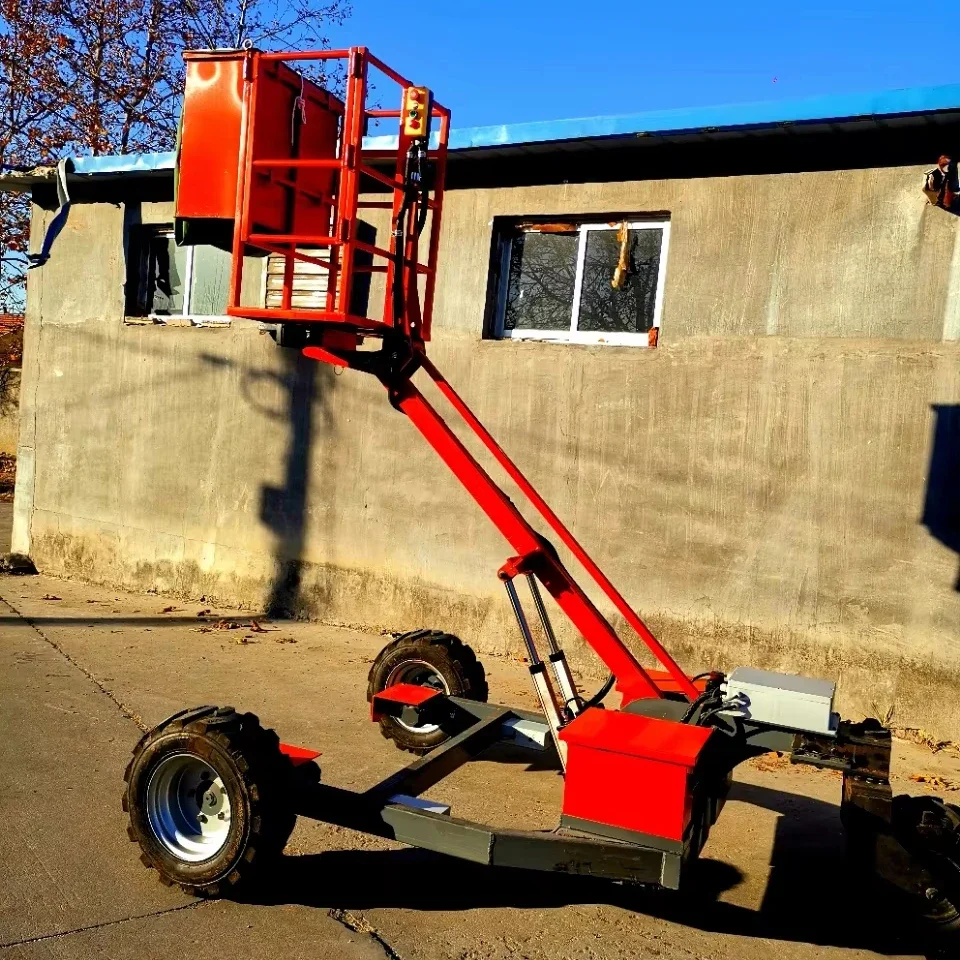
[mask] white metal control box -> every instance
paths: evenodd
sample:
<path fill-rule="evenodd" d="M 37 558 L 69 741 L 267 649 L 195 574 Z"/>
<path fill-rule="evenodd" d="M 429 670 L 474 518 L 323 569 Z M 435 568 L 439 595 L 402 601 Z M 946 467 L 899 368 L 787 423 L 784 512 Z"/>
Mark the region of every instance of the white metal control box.
<path fill-rule="evenodd" d="M 725 701 L 737 698 L 740 704 L 731 707 L 728 713 L 758 722 L 800 731 L 831 735 L 836 733 L 839 718 L 833 711 L 833 700 L 837 684 L 827 681 L 739 666 L 728 675 L 722 686 Z"/>

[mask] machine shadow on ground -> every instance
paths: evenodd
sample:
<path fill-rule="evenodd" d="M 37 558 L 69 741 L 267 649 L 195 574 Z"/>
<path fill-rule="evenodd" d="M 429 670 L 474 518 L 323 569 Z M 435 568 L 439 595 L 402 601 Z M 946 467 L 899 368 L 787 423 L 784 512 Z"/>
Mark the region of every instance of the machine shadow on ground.
<path fill-rule="evenodd" d="M 303 614 L 303 573 L 309 505 L 308 501 L 312 470 L 330 470 L 330 456 L 313 461 L 313 447 L 317 433 L 329 439 L 335 434 L 335 426 L 328 402 L 334 383 L 334 370 L 328 365 L 305 357 L 298 347 L 280 347 L 282 373 L 260 374 L 273 377 L 284 387 L 287 397 L 286 410 L 268 412 L 272 419 L 289 425 L 289 437 L 284 462 L 283 484 L 276 486 L 264 484 L 261 489 L 259 520 L 275 535 L 274 560 L 274 576 L 265 605 L 267 614 L 274 617 L 296 618 Z M 353 284 L 351 311 L 365 317 L 369 308 L 371 273 L 359 275 Z M 333 514 L 333 482 L 325 482 L 329 477 L 313 477 L 323 492 L 324 502 L 320 505 L 326 517 Z M 377 232 L 371 223 L 358 218 L 356 225 L 358 238 L 371 245 L 376 244 Z M 374 262 L 371 254 L 361 251 L 355 262 L 369 267 Z"/>
<path fill-rule="evenodd" d="M 901 913 L 885 910 L 872 883 L 846 864 L 838 807 L 823 801 L 757 785 L 735 783 L 730 798 L 780 813 L 771 857 L 770 876 L 759 911 L 722 901 L 721 897 L 745 881 L 738 867 L 711 856 L 711 845 L 697 863 L 684 892 L 652 890 L 583 877 L 482 866 L 418 849 L 337 851 L 285 857 L 264 888 L 249 900 L 264 905 L 296 904 L 321 909 L 363 910 L 389 908 L 419 911 L 455 911 L 505 907 L 525 909 L 604 904 L 711 933 L 872 951 L 883 956 L 913 955 L 923 950 L 917 939 L 892 919 Z M 816 907 L 811 906 L 811 889 L 816 891 Z"/>

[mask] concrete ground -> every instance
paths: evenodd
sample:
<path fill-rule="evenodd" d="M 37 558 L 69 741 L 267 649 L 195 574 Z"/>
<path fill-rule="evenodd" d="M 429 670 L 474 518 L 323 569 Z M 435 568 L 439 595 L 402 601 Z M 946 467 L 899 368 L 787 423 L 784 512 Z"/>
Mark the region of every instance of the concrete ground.
<path fill-rule="evenodd" d="M 833 773 L 794 768 L 773 756 L 742 767 L 730 801 L 705 850 L 696 889 L 681 897 L 527 872 L 495 872 L 301 818 L 266 903 L 197 902 L 159 884 L 127 839 L 120 804 L 123 768 L 140 731 L 187 704 L 231 703 L 256 712 L 288 741 L 321 749 L 324 779 L 355 789 L 374 783 L 405 761 L 368 721 L 364 690 L 368 665 L 386 639 L 341 626 L 268 622 L 264 633 L 250 631 L 248 612 L 237 629 L 214 629 L 219 610 L 200 617 L 207 604 L 133 595 L 42 577 L 6 577 L 0 581 L 0 959 L 118 957 L 138 960 L 215 957 L 440 960 L 743 960 L 902 957 L 915 956 L 896 917 L 886 916 L 844 871 L 837 807 L 841 780 Z M 556 771 L 478 761 L 430 791 L 431 798 L 451 802 L 456 815 L 512 826 L 549 826 L 556 818 L 562 786 Z M 896 771 L 899 790 L 923 791 L 910 774 L 940 778 L 940 788 L 960 784 L 957 756 L 899 740 Z M 515 661 L 489 660 L 491 699 L 532 706 L 524 667 Z"/>

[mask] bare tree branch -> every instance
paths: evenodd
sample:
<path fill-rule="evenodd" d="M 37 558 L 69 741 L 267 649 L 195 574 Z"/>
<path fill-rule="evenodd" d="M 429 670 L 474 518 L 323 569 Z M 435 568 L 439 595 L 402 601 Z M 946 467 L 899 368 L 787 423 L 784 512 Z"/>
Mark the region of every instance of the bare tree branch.
<path fill-rule="evenodd" d="M 352 11 L 347 0 L 67 0 L 0 0 L 0 164 L 27 168 L 53 163 L 63 156 L 170 149 L 174 143 L 184 72 L 182 53 L 197 46 L 228 47 L 235 42 L 242 16 L 246 37 L 263 49 L 301 49 L 329 47 L 324 30 L 345 20 Z M 0 313 L 22 305 L 25 256 L 29 242 L 30 197 L 0 192 Z"/>

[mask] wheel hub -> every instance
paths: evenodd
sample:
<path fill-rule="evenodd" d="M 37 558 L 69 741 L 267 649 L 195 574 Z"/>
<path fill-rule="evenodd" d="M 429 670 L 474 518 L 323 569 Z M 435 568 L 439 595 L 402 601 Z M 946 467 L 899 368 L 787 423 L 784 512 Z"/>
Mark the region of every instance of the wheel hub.
<path fill-rule="evenodd" d="M 231 824 L 231 806 L 222 777 L 207 762 L 192 754 L 182 753 L 164 757 L 150 776 L 146 792 L 146 813 L 151 828 L 158 841 L 172 854 L 183 861 L 195 863 L 207 860 L 217 855 L 227 841 Z"/>
<path fill-rule="evenodd" d="M 423 660 L 407 660 L 395 667 L 387 677 L 386 688 L 401 683 L 428 687 L 449 696 L 450 691 L 444 678 L 432 665 Z M 397 723 L 408 731 L 418 734 L 427 735 L 432 733 L 439 729 L 439 725 L 426 723 L 419 725 L 408 724 L 399 718 L 395 718 Z"/>

